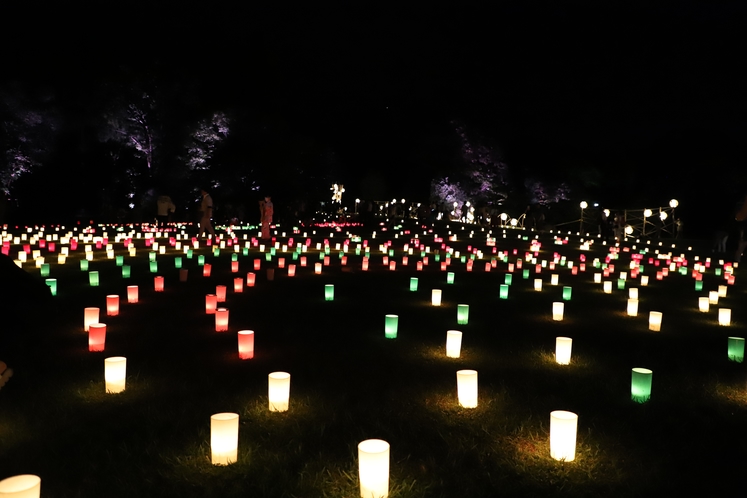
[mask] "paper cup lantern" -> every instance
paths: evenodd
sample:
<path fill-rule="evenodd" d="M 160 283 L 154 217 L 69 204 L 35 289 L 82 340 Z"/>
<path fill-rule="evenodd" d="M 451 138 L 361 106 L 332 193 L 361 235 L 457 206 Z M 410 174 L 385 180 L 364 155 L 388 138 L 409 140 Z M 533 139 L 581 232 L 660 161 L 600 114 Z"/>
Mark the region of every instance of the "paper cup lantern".
<path fill-rule="evenodd" d="M 107 316 L 117 316 L 119 312 L 119 299 L 120 301 L 119 295 L 106 295 L 106 304 Z"/>
<path fill-rule="evenodd" d="M 504 275 L 504 284 L 510 286 L 512 283 L 512 274 L 508 273 Z"/>
<path fill-rule="evenodd" d="M 84 309 L 84 329 L 87 333 L 89 330 L 90 324 L 95 323 L 99 323 L 99 307 L 88 307 Z"/>
<path fill-rule="evenodd" d="M 607 294 L 613 293 L 612 292 L 612 282 L 610 281 L 604 281 L 603 284 L 603 292 Z"/>
<path fill-rule="evenodd" d="M 393 339 L 397 337 L 398 327 L 398 315 L 389 314 L 385 316 L 385 337 L 389 339 Z"/>
<path fill-rule="evenodd" d="M 410 283 L 409 290 L 413 292 L 417 291 L 418 289 L 418 278 L 416 277 L 411 277 L 410 279 Z"/>
<path fill-rule="evenodd" d="M 214 294 L 209 294 L 207 295 L 206 296 L 206 314 L 215 314 L 217 307 L 217 296 Z"/>
<path fill-rule="evenodd" d="M 149 266 L 151 274 L 152 273 L 157 273 L 158 271 L 158 266 L 157 261 L 154 260 L 149 262 Z"/>
<path fill-rule="evenodd" d="M 660 331 L 661 329 L 662 318 L 663 316 L 661 312 L 651 311 L 649 317 L 649 330 L 654 331 Z"/>
<path fill-rule="evenodd" d="M 744 359 L 745 339 L 740 337 L 728 337 L 728 356 L 729 360 L 739 363 L 742 363 Z"/>
<path fill-rule="evenodd" d="M 126 376 L 126 357 L 111 357 L 105 359 L 105 387 L 107 393 L 118 393 L 125 390 Z"/>
<path fill-rule="evenodd" d="M 296 270 L 296 265 L 294 264 L 289 264 L 288 267 L 288 277 L 292 277 L 295 276 Z"/>
<path fill-rule="evenodd" d="M 627 312 L 628 316 L 637 316 L 638 312 L 638 308 L 639 300 L 637 299 L 629 298 L 627 302 Z"/>
<path fill-rule="evenodd" d="M 562 297 L 564 301 L 569 301 L 571 300 L 572 292 L 572 288 L 569 286 L 564 286 L 563 288 L 563 292 Z"/>
<path fill-rule="evenodd" d="M 469 305 L 465 304 L 458 304 L 457 309 L 457 323 L 461 325 L 462 324 L 467 324 L 469 320 Z"/>
<path fill-rule="evenodd" d="M 128 265 L 123 265 L 122 268 L 122 278 L 125 279 L 129 279 L 131 275 L 131 267 Z"/>
<path fill-rule="evenodd" d="M 219 285 L 217 286 L 216 287 L 216 293 L 217 303 L 221 303 L 226 301 L 226 297 L 227 289 L 225 285 Z"/>
<path fill-rule="evenodd" d="M 455 276 L 454 272 L 447 272 L 447 284 L 453 284 L 455 280 Z"/>
<path fill-rule="evenodd" d="M 208 263 L 205 263 L 203 266 L 203 276 L 206 277 L 210 277 L 212 265 Z"/>
<path fill-rule="evenodd" d="M 155 292 L 163 292 L 164 290 L 164 277 L 160 276 L 156 276 L 155 278 L 154 276 L 154 288 Z"/>
<path fill-rule="evenodd" d="M 725 285 L 720 285 L 718 286 L 718 290 L 717 292 L 719 297 L 726 297 L 727 295 L 727 286 Z"/>
<path fill-rule="evenodd" d="M 433 289 L 432 292 L 432 305 L 435 306 L 440 306 L 441 304 L 442 291 L 439 289 Z"/>
<path fill-rule="evenodd" d="M 290 374 L 286 372 L 273 372 L 268 375 L 268 387 L 269 409 L 272 412 L 280 412 L 287 411 L 289 406 L 290 378 Z"/>
<path fill-rule="evenodd" d="M 128 303 L 137 303 L 139 298 L 138 286 L 134 285 L 136 286 L 128 286 L 127 289 Z"/>
<path fill-rule="evenodd" d="M 629 298 L 632 299 L 638 299 L 638 288 L 632 287 L 628 289 L 629 291 Z"/>
<path fill-rule="evenodd" d="M 24 475 L 18 475 L 7 478 L 0 481 L 0 497 L 17 498 L 40 498 L 41 480 L 39 476 L 28 474 Z"/>
<path fill-rule="evenodd" d="M 229 314 L 229 310 L 225 308 L 217 308 L 215 312 L 215 328 L 216 332 L 223 332 L 228 331 Z"/>
<path fill-rule="evenodd" d="M 641 286 L 647 286 L 649 281 L 649 277 L 645 275 L 644 275 L 642 276 L 641 277 L 641 283 L 640 281 Z"/>
<path fill-rule="evenodd" d="M 52 296 L 56 296 L 57 294 L 57 280 L 53 278 L 47 278 L 46 280 L 45 278 L 45 283 L 49 288 Z"/>
<path fill-rule="evenodd" d="M 253 269 L 256 271 L 260 270 L 261 266 L 261 259 L 254 259 L 253 265 Z"/>
<path fill-rule="evenodd" d="M 535 279 L 534 282 L 534 290 L 537 291 L 541 291 L 542 289 L 542 280 L 540 279 Z"/>
<path fill-rule="evenodd" d="M 390 446 L 388 442 L 378 439 L 371 439 L 360 442 L 358 446 L 358 458 L 360 489 L 360 494 L 361 498 L 387 498 L 389 489 L 389 478 Z"/>
<path fill-rule="evenodd" d="M 502 299 L 508 299 L 509 289 L 509 285 L 507 284 L 501 284 L 499 288 L 499 298 Z"/>
<path fill-rule="evenodd" d="M 179 281 L 183 283 L 188 281 L 188 269 L 180 269 L 179 272 Z"/>
<path fill-rule="evenodd" d="M 731 309 L 727 308 L 719 308 L 718 313 L 718 321 L 719 325 L 724 326 L 730 326 L 731 322 Z"/>
<path fill-rule="evenodd" d="M 556 345 L 555 358 L 557 363 L 561 365 L 566 365 L 570 364 L 572 348 L 572 339 L 567 337 L 556 337 Z"/>
<path fill-rule="evenodd" d="M 550 452 L 553 459 L 569 462 L 575 460 L 575 453 L 577 430 L 578 415 L 572 412 L 560 410 L 550 412 Z"/>
<path fill-rule="evenodd" d="M 325 301 L 333 301 L 334 299 L 334 285 L 332 284 L 326 284 L 324 288 L 324 291 Z"/>
<path fill-rule="evenodd" d="M 176 269 L 181 269 L 182 267 L 183 262 L 182 257 L 175 257 L 174 261 L 174 265 Z"/>
<path fill-rule="evenodd" d="M 602 281 L 602 274 L 600 273 L 595 273 L 594 276 L 594 283 L 601 283 Z"/>
<path fill-rule="evenodd" d="M 699 297 L 698 304 L 699 302 L 699 311 L 702 312 L 708 312 L 709 310 L 709 298 L 707 297 Z"/>
<path fill-rule="evenodd" d="M 247 274 L 246 281 L 246 285 L 249 287 L 253 287 L 255 284 L 256 279 L 256 275 L 252 272 L 248 272 Z"/>
<path fill-rule="evenodd" d="M 717 291 L 710 291 L 709 294 L 709 303 L 713 305 L 717 305 L 718 303 L 719 296 Z"/>
<path fill-rule="evenodd" d="M 447 331 L 446 344 L 446 356 L 452 358 L 460 358 L 461 343 L 462 337 L 462 332 L 454 330 Z"/>
<path fill-rule="evenodd" d="M 559 275 L 557 274 L 552 274 L 551 277 L 551 285 L 556 286 L 558 285 L 559 281 Z"/>
<path fill-rule="evenodd" d="M 89 283 L 91 287 L 99 286 L 99 272 L 97 271 L 90 271 L 89 274 Z"/>
<path fill-rule="evenodd" d="M 315 274 L 321 274 L 322 272 L 322 263 L 317 262 L 316 264 L 315 262 Z"/>
<path fill-rule="evenodd" d="M 232 261 L 231 264 L 231 272 L 233 273 L 237 273 L 239 270 L 239 262 L 237 261 Z"/>
<path fill-rule="evenodd" d="M 254 331 L 250 330 L 242 330 L 238 332 L 238 348 L 239 358 L 243 360 L 250 359 L 254 358 Z"/>
<path fill-rule="evenodd" d="M 83 271 L 88 271 L 88 269 L 89 263 L 87 259 L 84 259 L 80 260 L 80 270 Z M 25 252 L 24 255 L 24 259 L 23 259 L 25 262 Z"/>
<path fill-rule="evenodd" d="M 644 368 L 632 368 L 631 387 L 631 399 L 636 402 L 643 403 L 649 400 L 651 395 L 652 381 L 652 370 Z"/>
<path fill-rule="evenodd" d="M 478 404 L 478 382 L 477 371 L 473 370 L 459 370 L 457 373 L 457 382 L 458 400 L 460 405 L 465 408 L 476 408 Z"/>
<path fill-rule="evenodd" d="M 89 330 L 88 343 L 90 352 L 100 352 L 104 351 L 105 347 L 106 329 L 106 325 L 101 323 L 93 323 L 89 325 Z"/>
<path fill-rule="evenodd" d="M 237 461 L 238 453 L 239 414 L 235 413 L 219 413 L 211 416 L 211 461 L 213 465 L 228 465 Z"/>
<path fill-rule="evenodd" d="M 244 283 L 243 278 L 239 277 L 240 278 L 234 278 L 234 285 L 233 287 L 234 293 L 242 293 L 243 291 Z"/>
<path fill-rule="evenodd" d="M 562 302 L 553 302 L 552 312 L 553 314 L 553 320 L 556 321 L 561 321 L 563 320 L 564 308 L 564 303 Z"/>

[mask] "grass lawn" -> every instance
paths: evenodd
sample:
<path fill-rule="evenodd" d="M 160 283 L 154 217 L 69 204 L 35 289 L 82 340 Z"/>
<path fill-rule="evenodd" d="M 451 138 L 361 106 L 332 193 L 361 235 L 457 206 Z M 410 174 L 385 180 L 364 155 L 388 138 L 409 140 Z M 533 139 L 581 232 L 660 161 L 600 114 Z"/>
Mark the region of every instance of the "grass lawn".
<path fill-rule="evenodd" d="M 695 291 L 693 264 L 713 255 L 694 241 L 626 241 L 613 263 L 613 292 L 607 295 L 593 279 L 595 258 L 603 265 L 610 248 L 597 242 L 583 252 L 575 234 L 567 244 L 554 244 L 554 234 L 541 234 L 537 263 L 554 261 L 554 252 L 577 265 L 584 254 L 586 269 L 573 276 L 568 266 L 537 270 L 524 258 L 534 234 L 520 231 L 497 232 L 496 248 L 509 254 L 487 273 L 484 265 L 494 257 L 483 232 L 452 226 L 459 240 L 450 242 L 444 225 L 429 231 L 417 226 L 375 234 L 355 226 L 333 234 L 329 227 L 292 235 L 295 243 L 311 240 L 306 268 L 281 250 L 268 262 L 257 246 L 238 256 L 239 273 L 231 273 L 231 246 L 214 255 L 203 243 L 191 260 L 173 247 L 157 257 L 158 273 L 150 273 L 145 239 L 133 239 L 138 254 L 131 258 L 121 241 L 113 246 L 133 271 L 129 280 L 101 248 L 88 268 L 100 272 L 100 287 L 90 287 L 88 273 L 80 270 L 84 242 L 61 266 L 43 250 L 59 291 L 48 305 L 18 300 L 0 325 L 0 357 L 15 373 L 0 392 L 0 479 L 18 474 L 36 474 L 42 478 L 42 497 L 359 497 L 357 443 L 371 438 L 390 442 L 390 497 L 590 496 L 664 496 L 684 492 L 714 496 L 744 494 L 743 472 L 747 463 L 747 373 L 744 365 L 727 359 L 727 337 L 746 335 L 745 287 L 736 268 L 736 284 L 706 313 L 698 311 L 698 298 L 726 283 L 715 258 L 703 276 L 703 290 Z M 211 465 L 210 416 L 221 411 L 240 414 L 238 462 L 227 466 Z M 550 411 L 567 409 L 579 415 L 575 461 L 563 462 L 550 458 Z M 291 373 L 290 409 L 282 413 L 268 411 L 267 375 L 277 370 Z M 83 325 L 84 307 L 99 307 L 107 330 L 105 352 L 89 352 Z M 215 293 L 216 285 L 228 286 L 229 332 L 215 332 L 214 316 L 205 313 L 205 295 Z M 479 374 L 479 405 L 473 409 L 462 408 L 457 401 L 456 371 L 473 368 Z M 104 358 L 127 357 L 126 390 L 120 394 L 105 393 Z M 456 282 L 448 285 L 434 252 L 445 262 L 443 244 L 466 255 L 469 245 L 484 252 L 470 272 L 459 258 L 450 259 Z M 641 405 L 630 400 L 631 368 L 653 369 L 652 399 Z M 657 250 L 686 258 L 687 273 L 673 272 L 659 282 L 651 259 Z M 346 240 L 346 230 L 367 240 L 372 249 L 367 272 L 352 240 L 344 267 L 334 246 Z M 255 358 L 240 361 L 237 351 L 237 331 L 255 330 Z M 430 248 L 429 264 L 418 272 L 419 249 L 402 266 L 403 247 L 416 239 Z M 562 367 L 553 360 L 557 335 L 573 338 L 572 362 Z M 233 293 L 233 279 L 250 273 L 255 259 L 262 259 L 255 286 Z M 446 331 L 463 331 L 461 356 L 445 357 Z M 330 265 L 316 276 L 317 242 L 331 241 Z M 572 286 L 572 299 L 566 302 L 563 322 L 552 320 L 552 302 L 561 301 L 563 286 Z M 631 255 L 647 251 L 641 262 L 650 285 L 630 278 Z M 639 288 L 639 316 L 626 316 L 627 287 Z M 508 299 L 498 299 L 509 263 L 524 262 L 514 273 Z M 398 338 L 384 338 L 385 314 L 399 315 Z M 384 266 L 379 245 L 391 240 L 397 271 Z M 106 295 L 120 295 L 120 315 L 106 317 Z M 648 330 L 648 313 L 654 309 L 664 314 L 660 333 Z M 718 325 L 718 307 L 732 308 L 731 327 Z M 457 325 L 457 304 L 469 304 L 469 324 Z M 126 286 L 139 285 L 139 303 L 127 303 Z M 278 266 L 279 257 L 298 266 L 294 278 Z M 324 284 L 335 284 L 335 301 L 324 301 Z M 431 289 L 442 289 L 442 306 L 431 306 Z M 211 276 L 203 277 L 197 255 L 213 266 Z M 187 282 L 179 282 L 178 255 L 189 273 Z M 165 277 L 165 291 L 154 292 L 153 276 Z M 629 272 L 625 290 L 616 288 L 619 271 Z M 29 261 L 23 268 L 41 282 L 40 271 Z M 243 246 L 257 231 L 236 231 Z M 418 291 L 409 291 L 410 277 L 419 277 Z M 532 289 L 535 277 L 544 280 L 541 293 Z M 11 245 L 10 256 L 16 258 L 21 245 Z M 559 274 L 559 286 L 551 286 L 551 274 Z M 267 280 L 267 268 L 275 269 L 274 281 Z"/>

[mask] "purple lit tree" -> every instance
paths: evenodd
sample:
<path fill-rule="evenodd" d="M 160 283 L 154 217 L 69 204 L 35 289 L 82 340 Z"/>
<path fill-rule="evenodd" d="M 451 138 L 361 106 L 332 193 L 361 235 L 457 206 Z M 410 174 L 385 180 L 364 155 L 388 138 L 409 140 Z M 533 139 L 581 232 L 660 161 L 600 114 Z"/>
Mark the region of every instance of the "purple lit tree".
<path fill-rule="evenodd" d="M 120 102 L 114 105 L 112 109 L 104 114 L 106 125 L 102 130 L 100 137 L 102 142 L 115 142 L 133 151 L 136 157 L 144 159 L 146 168 L 144 172 L 147 176 L 151 175 L 154 168 L 154 157 L 160 137 L 160 128 L 156 115 L 156 101 L 149 93 L 144 92 L 126 103 Z"/>
<path fill-rule="evenodd" d="M 214 156 L 216 147 L 225 140 L 229 133 L 230 119 L 222 112 L 215 112 L 211 118 L 200 120 L 190 134 L 186 147 L 186 162 L 190 170 L 197 170 L 206 171 L 210 169 L 210 161 Z"/>

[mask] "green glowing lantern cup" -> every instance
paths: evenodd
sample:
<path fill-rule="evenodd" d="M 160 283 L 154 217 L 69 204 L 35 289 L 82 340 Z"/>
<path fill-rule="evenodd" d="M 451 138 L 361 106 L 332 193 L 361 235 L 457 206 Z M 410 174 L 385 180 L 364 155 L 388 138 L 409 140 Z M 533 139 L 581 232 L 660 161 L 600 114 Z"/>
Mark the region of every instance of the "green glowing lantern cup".
<path fill-rule="evenodd" d="M 174 261 L 174 265 L 176 269 L 181 269 L 182 267 L 182 257 L 175 257 Z"/>
<path fill-rule="evenodd" d="M 695 283 L 695 291 L 702 291 L 703 285 L 703 281 L 701 280 L 696 280 Z"/>
<path fill-rule="evenodd" d="M 728 356 L 729 360 L 739 363 L 742 363 L 744 359 L 745 343 L 745 339 L 740 337 L 728 337 Z"/>
<path fill-rule="evenodd" d="M 454 272 L 447 272 L 447 284 L 453 284 L 454 282 L 455 277 Z"/>
<path fill-rule="evenodd" d="M 571 300 L 572 292 L 572 287 L 568 286 L 564 286 L 563 289 L 562 299 L 566 301 L 570 301 Z"/>
<path fill-rule="evenodd" d="M 80 270 L 83 271 L 88 271 L 89 264 L 88 260 L 84 259 L 80 260 Z"/>
<path fill-rule="evenodd" d="M 508 299 L 509 289 L 509 285 L 505 284 L 501 284 L 500 286 L 499 295 L 500 299 Z"/>
<path fill-rule="evenodd" d="M 275 256 L 276 255 L 276 251 L 275 247 L 271 247 L 270 249 L 270 253 L 268 253 L 272 256 Z"/>
<path fill-rule="evenodd" d="M 188 260 L 189 259 L 193 259 L 193 256 L 194 254 L 192 249 L 188 249 L 186 255 Z"/>
<path fill-rule="evenodd" d="M 721 268 L 716 268 L 715 271 L 715 275 L 717 276 L 721 276 L 722 272 Z"/>
<path fill-rule="evenodd" d="M 50 273 L 50 265 L 47 263 L 42 263 L 40 267 L 40 275 L 43 277 L 48 277 Z"/>
<path fill-rule="evenodd" d="M 457 324 L 467 324 L 469 319 L 469 305 L 465 304 L 458 304 L 457 311 Z"/>
<path fill-rule="evenodd" d="M 510 286 L 512 283 L 512 276 L 514 276 L 510 273 L 506 273 L 504 277 L 504 282 L 505 284 Z"/>
<path fill-rule="evenodd" d="M 56 296 L 57 294 L 57 280 L 53 278 L 48 278 L 44 280 L 46 284 L 50 289 L 52 296 Z"/>
<path fill-rule="evenodd" d="M 151 262 L 156 261 L 157 255 L 158 254 L 154 251 L 150 251 L 152 252 L 149 252 L 149 261 Z"/>
<path fill-rule="evenodd" d="M 334 299 L 334 285 L 332 284 L 326 284 L 325 287 L 325 301 L 333 301 Z"/>
<path fill-rule="evenodd" d="M 130 279 L 131 271 L 131 267 L 128 265 L 123 265 L 122 268 L 122 278 L 128 279 L 129 277 Z"/>
<path fill-rule="evenodd" d="M 233 262 L 238 261 L 238 254 L 236 253 L 232 253 L 231 256 L 231 261 Z"/>
<path fill-rule="evenodd" d="M 121 267 L 124 263 L 124 256 L 120 255 L 118 255 L 115 257 L 115 261 L 116 265 L 117 266 Z"/>
<path fill-rule="evenodd" d="M 150 261 L 149 264 L 150 272 L 153 273 L 157 273 L 158 271 L 158 265 L 157 261 L 153 260 L 155 261 Z"/>
<path fill-rule="evenodd" d="M 89 274 L 89 282 L 90 286 L 99 286 L 99 272 L 97 271 L 90 271 Z"/>
<path fill-rule="evenodd" d="M 643 403 L 649 400 L 651 395 L 652 381 L 652 370 L 644 368 L 632 368 L 631 387 L 631 399 L 636 402 Z"/>
<path fill-rule="evenodd" d="M 212 253 L 214 257 L 218 257 L 220 254 L 220 248 L 215 246 Z"/>
<path fill-rule="evenodd" d="M 466 263 L 466 256 L 462 255 L 460 258 L 461 263 Z"/>
<path fill-rule="evenodd" d="M 625 288 L 626 281 L 623 279 L 618 279 L 617 282 L 617 286 L 618 290 L 624 290 Z"/>
<path fill-rule="evenodd" d="M 265 256 L 266 261 L 272 261 L 272 254 L 270 253 L 266 253 Z"/>
<path fill-rule="evenodd" d="M 205 256 L 203 255 L 199 255 L 198 258 L 198 265 L 200 266 L 204 266 L 205 262 Z"/>
<path fill-rule="evenodd" d="M 409 290 L 413 292 L 414 292 L 418 290 L 418 278 L 416 277 L 411 277 L 410 280 L 410 285 Z"/>
<path fill-rule="evenodd" d="M 436 262 L 440 262 L 440 254 L 435 254 L 434 258 Z"/>
<path fill-rule="evenodd" d="M 522 278 L 526 280 L 529 279 L 530 273 L 529 269 L 524 269 L 522 273 Z"/>
<path fill-rule="evenodd" d="M 385 320 L 385 337 L 389 339 L 393 339 L 397 337 L 398 327 L 398 315 L 386 315 Z"/>

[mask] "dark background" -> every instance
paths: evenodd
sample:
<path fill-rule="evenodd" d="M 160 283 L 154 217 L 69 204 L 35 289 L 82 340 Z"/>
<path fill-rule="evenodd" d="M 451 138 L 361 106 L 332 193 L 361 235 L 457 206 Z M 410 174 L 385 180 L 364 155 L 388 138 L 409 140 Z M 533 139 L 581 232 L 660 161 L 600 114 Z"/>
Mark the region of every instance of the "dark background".
<path fill-rule="evenodd" d="M 130 5 L 113 14 L 66 6 L 51 12 L 38 5 L 24 7 L 25 13 L 6 16 L 8 27 L 2 34 L 2 91 L 56 112 L 56 137 L 39 168 L 19 182 L 11 197 L 17 213 L 48 212 L 64 198 L 87 203 L 86 212 L 95 212 L 103 195 L 91 195 L 108 181 L 103 146 L 96 138 L 99 114 L 115 99 L 135 94 L 142 88 L 158 93 L 162 118 L 171 130 L 217 109 L 229 113 L 235 125 L 221 161 L 225 169 L 247 168 L 261 180 L 259 190 L 233 193 L 257 198 L 263 190 L 286 202 L 305 187 L 344 183 L 348 202 L 356 197 L 380 199 L 405 196 L 427 202 L 431 179 L 460 168 L 455 122 L 463 123 L 474 137 L 495 146 L 517 179 L 529 174 L 553 181 L 571 180 L 575 205 L 582 198 L 621 208 L 666 206 L 670 198 L 680 199 L 681 213 L 691 230 L 708 232 L 714 220 L 728 218 L 736 202 L 747 192 L 747 176 L 743 162 L 745 119 L 744 26 L 747 10 L 743 2 L 686 2 L 612 4 L 596 2 L 502 2 L 480 10 L 458 6 L 290 7 L 238 7 L 204 4 L 199 8 Z M 161 148 L 163 168 L 177 160 L 176 141 Z M 303 169 L 296 186 L 285 183 L 296 174 L 289 165 Z"/>

